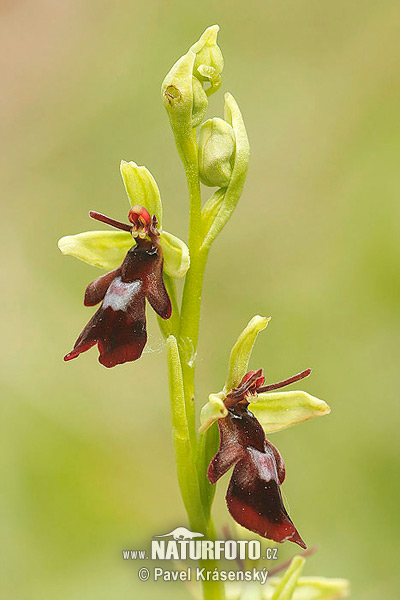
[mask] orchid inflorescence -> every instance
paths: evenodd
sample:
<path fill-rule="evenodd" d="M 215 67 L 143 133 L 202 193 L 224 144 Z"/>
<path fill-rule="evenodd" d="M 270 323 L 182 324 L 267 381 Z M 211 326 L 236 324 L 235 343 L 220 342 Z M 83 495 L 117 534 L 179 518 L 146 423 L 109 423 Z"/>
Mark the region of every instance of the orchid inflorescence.
<path fill-rule="evenodd" d="M 231 217 L 241 195 L 249 164 L 249 145 L 243 119 L 238 106 L 231 94 L 225 94 L 224 119 L 216 117 L 203 122 L 208 106 L 208 97 L 220 88 L 224 63 L 221 51 L 217 43 L 218 25 L 208 28 L 197 42 L 175 64 L 162 83 L 162 97 L 185 171 L 189 193 L 189 245 L 164 230 L 161 197 L 157 184 L 148 169 L 133 162 L 121 162 L 121 173 L 130 204 L 127 224 L 90 210 L 90 217 L 114 229 L 106 231 L 91 231 L 62 238 L 58 243 L 62 252 L 107 271 L 87 286 L 84 298 L 84 306 L 100 305 L 79 336 L 65 360 L 70 361 L 97 344 L 100 364 L 110 367 L 139 359 L 147 341 L 146 300 L 159 317 L 158 321 L 167 346 L 172 429 L 179 484 L 191 527 L 212 539 L 214 530 L 210 514 L 216 483 L 226 472 L 233 468 L 226 496 L 229 511 L 235 521 L 251 531 L 277 542 L 291 541 L 306 549 L 305 544 L 285 509 L 280 489 L 285 477 L 285 465 L 279 452 L 265 435 L 330 412 L 328 404 L 304 392 L 279 390 L 310 375 L 311 368 L 277 383 L 265 384 L 263 369 L 248 371 L 252 349 L 258 333 L 267 326 L 269 318 L 255 316 L 240 335 L 232 349 L 227 378 L 222 391 L 210 394 L 208 402 L 202 407 L 198 436 L 194 409 L 195 389 L 194 383 L 203 278 L 210 248 Z M 289 600 L 296 587 L 301 568 L 294 562 L 270 594 L 273 600 Z M 203 588 L 205 598 L 223 599 L 221 582 L 207 582 Z M 318 595 L 322 585 L 316 581 L 310 584 L 313 600 L 332 600 L 340 595 Z M 209 187 L 218 188 L 202 206 L 200 182 Z M 175 279 L 185 278 L 180 304 L 176 295 Z M 214 435 L 219 430 L 219 450 Z"/>

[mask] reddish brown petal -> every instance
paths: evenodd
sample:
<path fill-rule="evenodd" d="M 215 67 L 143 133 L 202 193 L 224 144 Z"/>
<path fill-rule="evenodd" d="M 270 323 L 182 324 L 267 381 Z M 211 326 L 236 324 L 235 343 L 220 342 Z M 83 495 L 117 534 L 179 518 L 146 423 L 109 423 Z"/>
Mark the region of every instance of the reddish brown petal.
<path fill-rule="evenodd" d="M 162 257 L 154 265 L 153 271 L 147 275 L 144 282 L 145 286 L 145 293 L 148 301 L 157 314 L 164 319 L 170 319 L 172 312 L 172 307 L 170 299 L 163 280 L 163 261 Z"/>
<path fill-rule="evenodd" d="M 210 483 L 215 484 L 218 480 L 221 477 L 245 455 L 245 450 L 239 442 L 238 437 L 238 431 L 234 424 L 230 415 L 225 418 L 218 420 L 220 436 L 220 443 L 219 450 L 210 463 L 207 474 Z"/>
<path fill-rule="evenodd" d="M 228 508 L 233 518 L 242 526 L 264 537 L 279 542 L 290 540 L 305 548 L 306 546 L 289 517 L 284 507 L 279 485 L 274 454 L 267 446 L 265 454 L 249 447 L 246 457 L 236 464 L 229 486 L 226 498 Z"/>
<path fill-rule="evenodd" d="M 103 300 L 108 288 L 115 277 L 119 275 L 121 270 L 122 269 L 118 268 L 99 277 L 88 285 L 85 292 L 84 305 L 87 306 L 93 306 L 97 304 Z"/>

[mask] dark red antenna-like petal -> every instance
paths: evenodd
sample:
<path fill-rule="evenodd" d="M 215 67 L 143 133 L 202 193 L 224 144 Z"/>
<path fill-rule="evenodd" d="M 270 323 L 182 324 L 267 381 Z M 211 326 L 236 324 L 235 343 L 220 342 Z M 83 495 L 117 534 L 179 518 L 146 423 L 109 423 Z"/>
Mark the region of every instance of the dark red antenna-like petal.
<path fill-rule="evenodd" d="M 129 232 L 132 230 L 132 226 L 130 225 L 113 219 L 96 211 L 90 211 L 89 214 L 92 219 L 102 222 L 109 225 L 114 228 Z"/>

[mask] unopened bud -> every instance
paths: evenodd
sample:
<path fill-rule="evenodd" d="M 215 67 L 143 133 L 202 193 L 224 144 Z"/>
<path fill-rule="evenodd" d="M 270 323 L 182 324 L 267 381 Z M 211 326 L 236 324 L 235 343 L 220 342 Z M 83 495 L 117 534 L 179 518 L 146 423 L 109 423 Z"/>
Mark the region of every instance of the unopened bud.
<path fill-rule="evenodd" d="M 222 53 L 217 43 L 217 37 L 219 29 L 217 24 L 206 29 L 198 41 L 191 47 L 191 51 L 196 54 L 194 65 L 193 74 L 202 82 L 206 82 L 210 83 L 210 87 L 206 91 L 208 96 L 213 93 L 221 86 L 221 77 L 224 65 Z"/>
<path fill-rule="evenodd" d="M 216 117 L 208 120 L 201 125 L 199 132 L 199 172 L 202 183 L 210 187 L 217 187 L 222 188 L 227 187 L 232 176 L 233 160 L 235 149 L 235 138 L 233 129 L 227 122 L 220 118 Z"/>

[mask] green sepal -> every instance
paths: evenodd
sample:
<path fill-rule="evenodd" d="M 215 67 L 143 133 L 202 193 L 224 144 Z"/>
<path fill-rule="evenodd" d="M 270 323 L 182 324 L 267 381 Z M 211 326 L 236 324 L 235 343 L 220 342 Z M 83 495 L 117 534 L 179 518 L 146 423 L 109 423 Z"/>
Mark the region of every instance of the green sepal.
<path fill-rule="evenodd" d="M 270 318 L 255 315 L 251 320 L 238 338 L 232 349 L 230 356 L 228 375 L 224 388 L 224 394 L 229 393 L 233 388 L 237 387 L 243 377 L 246 373 L 248 368 L 248 364 L 255 341 L 259 332 L 266 328 Z"/>
<path fill-rule="evenodd" d="M 110 271 L 120 266 L 129 249 L 135 245 L 132 235 L 128 232 L 116 231 L 90 231 L 62 237 L 58 242 L 58 247 L 64 255 L 69 255 L 97 267 Z"/>
<path fill-rule="evenodd" d="M 233 162 L 232 174 L 224 195 L 224 200 L 221 204 L 220 208 L 203 242 L 203 246 L 208 248 L 219 234 L 229 220 L 241 196 L 248 168 L 250 153 L 250 148 L 246 131 L 242 116 L 238 106 L 235 100 L 231 94 L 227 93 L 225 96 L 225 105 L 224 118 L 226 122 L 232 126 L 235 138 L 235 152 Z"/>
<path fill-rule="evenodd" d="M 109 271 L 119 267 L 124 259 L 129 249 L 134 246 L 135 242 L 129 232 L 111 231 L 90 231 L 74 235 L 65 236 L 59 240 L 58 247 L 64 255 L 71 255 L 87 263 Z M 175 236 L 163 230 L 160 236 L 160 242 L 163 249 L 164 263 L 164 270 L 166 274 L 174 278 L 183 278 L 190 265 L 189 251 L 185 243 Z"/>
<path fill-rule="evenodd" d="M 120 164 L 120 170 L 126 192 L 128 196 L 131 206 L 138 205 L 144 206 L 148 211 L 151 216 L 155 215 L 158 223 L 158 230 L 161 231 L 162 227 L 162 204 L 159 189 L 154 178 L 148 169 L 143 166 L 139 166 L 133 161 L 129 162 L 122 160 Z"/>
<path fill-rule="evenodd" d="M 322 416 L 330 413 L 330 408 L 327 403 L 303 391 L 289 391 L 285 392 L 280 392 L 262 393 L 258 394 L 256 401 L 249 403 L 249 409 L 255 416 L 262 426 L 266 433 L 271 433 L 285 429 L 299 423 L 307 421 L 315 417 Z"/>

